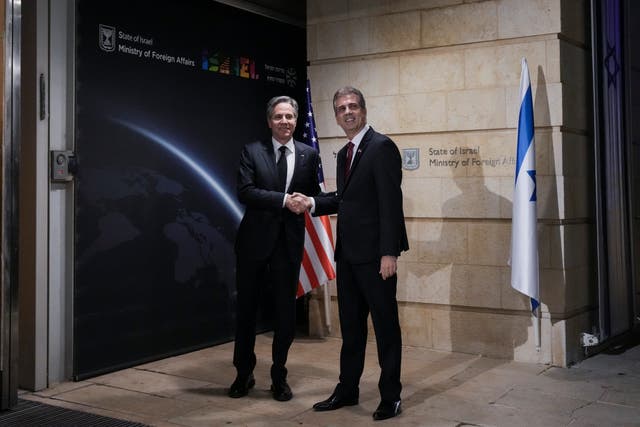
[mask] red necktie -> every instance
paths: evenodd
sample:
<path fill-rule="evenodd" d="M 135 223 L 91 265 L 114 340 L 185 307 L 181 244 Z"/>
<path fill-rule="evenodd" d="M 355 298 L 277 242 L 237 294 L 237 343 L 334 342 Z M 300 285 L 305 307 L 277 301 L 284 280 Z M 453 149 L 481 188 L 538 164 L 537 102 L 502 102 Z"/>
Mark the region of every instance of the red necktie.
<path fill-rule="evenodd" d="M 347 145 L 347 154 L 345 168 L 345 179 L 349 177 L 350 171 L 353 155 L 353 149 L 354 145 L 350 140 Z"/>

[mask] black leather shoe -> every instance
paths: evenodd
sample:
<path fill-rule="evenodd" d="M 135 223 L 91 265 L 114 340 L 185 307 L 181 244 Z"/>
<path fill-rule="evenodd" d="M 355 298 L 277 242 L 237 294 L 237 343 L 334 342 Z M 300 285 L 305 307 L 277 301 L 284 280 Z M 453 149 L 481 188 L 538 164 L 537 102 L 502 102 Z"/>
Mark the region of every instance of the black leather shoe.
<path fill-rule="evenodd" d="M 376 410 L 373 414 L 373 419 L 377 421 L 378 420 L 383 420 L 391 418 L 396 416 L 401 413 L 401 401 L 399 400 L 394 402 L 381 401 Z"/>
<path fill-rule="evenodd" d="M 284 382 L 275 383 L 271 385 L 271 390 L 273 398 L 278 401 L 287 401 L 292 399 L 293 395 L 290 387 L 285 380 Z"/>
<path fill-rule="evenodd" d="M 345 406 L 350 406 L 357 405 L 359 400 L 357 396 L 353 397 L 348 397 L 342 396 L 334 392 L 329 398 L 323 401 L 315 403 L 312 408 L 316 411 L 329 411 L 338 409 Z"/>
<path fill-rule="evenodd" d="M 230 387 L 228 392 L 228 396 L 232 398 L 238 398 L 246 396 L 251 388 L 255 387 L 255 381 L 254 376 L 255 375 L 251 374 L 247 377 L 242 377 L 238 376 Z"/>

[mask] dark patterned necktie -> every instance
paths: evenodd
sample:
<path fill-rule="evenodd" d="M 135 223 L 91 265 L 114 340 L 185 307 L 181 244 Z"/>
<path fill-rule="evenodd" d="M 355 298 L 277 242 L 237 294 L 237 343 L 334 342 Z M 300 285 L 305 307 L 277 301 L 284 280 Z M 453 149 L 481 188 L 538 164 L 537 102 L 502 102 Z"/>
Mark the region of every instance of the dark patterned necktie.
<path fill-rule="evenodd" d="M 287 152 L 287 147 L 282 145 L 279 149 L 280 153 L 279 158 L 277 162 L 277 166 L 279 179 L 280 188 L 284 193 L 286 190 L 287 166 L 287 162 L 286 158 Z"/>
<path fill-rule="evenodd" d="M 353 156 L 353 152 L 354 144 L 350 141 L 349 140 L 347 147 L 347 154 L 345 168 L 345 180 L 349 177 L 351 166 Z"/>

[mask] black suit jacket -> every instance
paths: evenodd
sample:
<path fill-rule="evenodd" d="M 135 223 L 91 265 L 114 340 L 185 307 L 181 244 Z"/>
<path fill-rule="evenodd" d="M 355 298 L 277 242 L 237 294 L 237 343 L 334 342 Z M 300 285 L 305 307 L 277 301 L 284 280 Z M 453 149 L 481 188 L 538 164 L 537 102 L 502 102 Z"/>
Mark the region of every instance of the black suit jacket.
<path fill-rule="evenodd" d="M 245 145 L 241 154 L 237 180 L 237 193 L 239 201 L 247 207 L 237 233 L 235 245 L 236 255 L 253 259 L 265 259 L 271 254 L 283 225 L 285 230 L 288 251 L 292 262 L 300 262 L 302 258 L 305 222 L 304 215 L 297 215 L 282 206 L 284 194 L 279 188 L 278 175 L 272 141 L 268 139 Z M 298 141 L 294 141 L 296 157 L 293 176 L 287 193 L 299 192 L 311 196 L 319 193 L 318 173 L 319 157 L 317 151 L 311 147 Z"/>
<path fill-rule="evenodd" d="M 369 128 L 356 150 L 349 177 L 345 180 L 346 145 L 337 153 L 337 192 L 325 194 L 315 198 L 316 206 L 314 215 L 324 215 L 337 212 L 337 237 L 335 253 L 335 260 L 343 259 L 351 263 L 377 262 L 384 255 L 399 256 L 402 251 L 408 250 L 408 241 L 405 227 L 401 186 L 402 174 L 400 153 L 394 142 L 388 137 Z"/>

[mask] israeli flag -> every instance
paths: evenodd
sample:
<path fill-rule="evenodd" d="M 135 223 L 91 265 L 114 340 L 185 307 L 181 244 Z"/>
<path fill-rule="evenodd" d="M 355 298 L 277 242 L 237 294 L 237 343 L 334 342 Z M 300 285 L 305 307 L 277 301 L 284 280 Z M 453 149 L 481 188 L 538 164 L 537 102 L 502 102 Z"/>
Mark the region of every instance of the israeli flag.
<path fill-rule="evenodd" d="M 520 107 L 517 138 L 517 157 L 515 173 L 515 182 L 513 198 L 512 227 L 511 256 L 511 284 L 514 289 L 530 297 L 532 312 L 535 312 L 539 304 L 539 276 L 537 230 L 537 212 L 535 150 L 533 106 L 528 66 L 524 57 L 521 65 L 520 98 Z"/>

